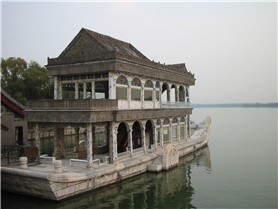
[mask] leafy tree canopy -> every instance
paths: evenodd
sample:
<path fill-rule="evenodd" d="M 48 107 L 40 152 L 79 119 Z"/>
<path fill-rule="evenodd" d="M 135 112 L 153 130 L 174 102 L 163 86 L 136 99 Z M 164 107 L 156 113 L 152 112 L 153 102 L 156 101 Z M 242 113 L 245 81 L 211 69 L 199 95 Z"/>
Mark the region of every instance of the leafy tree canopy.
<path fill-rule="evenodd" d="M 5 89 L 8 93 L 21 103 L 26 105 L 27 100 L 34 99 L 49 99 L 53 98 L 53 81 L 49 75 L 48 77 L 47 71 L 45 67 L 41 67 L 38 63 L 34 61 L 30 61 L 28 64 L 24 59 L 20 58 L 11 57 L 7 59 L 1 59 L 1 87 Z"/>

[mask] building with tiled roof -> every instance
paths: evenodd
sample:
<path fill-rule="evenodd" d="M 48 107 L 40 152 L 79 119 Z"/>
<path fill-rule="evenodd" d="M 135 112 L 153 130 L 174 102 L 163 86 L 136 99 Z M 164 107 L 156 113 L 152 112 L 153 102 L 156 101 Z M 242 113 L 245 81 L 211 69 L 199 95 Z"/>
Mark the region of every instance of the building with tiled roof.
<path fill-rule="evenodd" d="M 78 134 L 81 127 L 86 129 L 87 136 L 86 141 L 87 145 L 86 156 L 88 167 L 92 166 L 93 154 L 108 154 L 111 163 L 136 155 L 163 148 L 166 144 L 181 143 L 186 142 L 190 136 L 189 131 L 189 123 L 192 110 L 190 105 L 189 88 L 195 84 L 194 74 L 188 71 L 184 63 L 178 64 L 163 64 L 152 61 L 131 44 L 117 39 L 82 28 L 60 55 L 56 58 L 48 58 L 47 68 L 48 72 L 54 79 L 54 100 L 45 100 L 29 101 L 27 107 L 27 117 L 30 126 L 34 126 L 38 133 L 42 127 L 53 128 L 55 144 L 54 155 L 58 158 L 65 157 L 63 129 L 68 126 L 75 128 L 77 141 L 79 138 Z M 76 142 L 78 157 L 82 150 L 77 147 L 80 143 Z M 37 141 L 40 134 L 36 133 Z"/>
<path fill-rule="evenodd" d="M 1 91 L 1 147 L 6 146 L 10 146 L 23 145 L 27 143 L 27 122 L 26 120 L 24 111 L 25 107 L 17 101 L 2 88 Z"/>

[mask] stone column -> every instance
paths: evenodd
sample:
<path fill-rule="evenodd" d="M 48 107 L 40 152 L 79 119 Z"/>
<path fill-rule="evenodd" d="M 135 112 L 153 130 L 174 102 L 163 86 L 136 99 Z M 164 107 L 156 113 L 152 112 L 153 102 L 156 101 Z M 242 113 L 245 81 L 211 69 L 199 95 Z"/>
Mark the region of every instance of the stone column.
<path fill-rule="evenodd" d="M 78 99 L 79 97 L 79 83 L 75 82 L 75 99 Z"/>
<path fill-rule="evenodd" d="M 142 143 L 144 144 L 142 144 L 144 152 L 146 152 L 147 148 L 146 150 L 146 145 L 145 132 L 145 127 L 143 127 L 142 126 L 141 131 Z"/>
<path fill-rule="evenodd" d="M 144 92 L 145 94 L 144 89 L 144 84 L 142 84 L 141 91 L 141 108 L 144 109 L 144 101 L 145 103 L 144 96 Z"/>
<path fill-rule="evenodd" d="M 110 126 L 110 133 L 109 148 L 111 163 L 117 163 L 117 151 L 118 153 L 117 148 L 117 132 L 118 128 L 117 126 L 113 126 L 113 124 L 111 121 Z"/>
<path fill-rule="evenodd" d="M 185 118 L 184 127 L 184 139 L 186 142 L 187 138 L 187 124 L 186 126 L 187 123 Z"/>
<path fill-rule="evenodd" d="M 153 140 L 154 148 L 157 149 L 157 145 L 156 132 L 156 124 L 155 124 L 152 131 L 152 136 Z M 152 148 L 152 145 L 151 146 Z"/>
<path fill-rule="evenodd" d="M 179 102 L 179 88 L 177 86 L 175 90 L 175 95 L 176 101 L 174 102 Z"/>
<path fill-rule="evenodd" d="M 169 137 L 170 141 L 169 139 L 171 145 L 173 141 L 172 138 L 172 119 L 169 119 L 170 126 L 169 127 Z"/>
<path fill-rule="evenodd" d="M 92 81 L 91 86 L 91 92 L 92 96 L 91 94 L 92 97 L 90 98 L 95 99 L 95 81 Z"/>
<path fill-rule="evenodd" d="M 91 168 L 92 166 L 93 156 L 93 152 L 92 147 L 93 149 L 92 134 L 92 125 L 90 122 L 87 126 L 87 168 Z"/>
<path fill-rule="evenodd" d="M 128 109 L 132 108 L 131 107 L 131 83 L 132 82 L 128 81 L 129 85 L 128 83 L 127 95 L 128 105 Z"/>
<path fill-rule="evenodd" d="M 163 134 L 163 122 L 161 119 L 161 123 L 160 126 L 161 124 L 160 129 L 160 138 L 161 142 L 159 143 L 161 143 L 161 147 L 163 147 L 164 144 L 163 139 L 164 141 L 163 137 L 164 139 Z"/>
<path fill-rule="evenodd" d="M 177 130 L 177 138 L 179 142 L 181 141 L 180 132 L 181 128 L 180 130 L 180 120 L 181 120 L 178 116 L 177 121 L 178 119 Z"/>
<path fill-rule="evenodd" d="M 156 94 L 155 86 L 154 85 L 152 92 L 152 96 L 153 108 L 155 108 Z"/>
<path fill-rule="evenodd" d="M 58 100 L 62 99 L 62 85 L 60 80 L 58 76 L 54 76 L 54 100 Z"/>
<path fill-rule="evenodd" d="M 188 114 L 186 117 L 186 140 L 190 139 L 190 117 Z"/>
<path fill-rule="evenodd" d="M 83 84 L 83 99 L 86 99 L 87 95 L 87 87 L 86 89 L 87 86 L 85 81 Z"/>
<path fill-rule="evenodd" d="M 172 101 L 170 99 L 170 89 L 167 89 L 167 102 L 168 102 Z"/>
<path fill-rule="evenodd" d="M 60 79 L 58 76 L 58 83 L 57 81 L 58 87 L 58 95 L 57 96 L 60 101 L 62 98 L 62 84 Z"/>
<path fill-rule="evenodd" d="M 156 131 L 157 133 L 156 123 L 155 126 L 153 128 L 153 137 L 155 148 L 156 150 L 158 146 L 157 143 L 157 136 Z"/>
<path fill-rule="evenodd" d="M 64 133 L 64 128 L 55 128 L 54 131 L 54 151 L 53 156 L 57 158 L 64 158 L 65 153 L 65 149 L 63 148 L 65 148 Z"/>
<path fill-rule="evenodd" d="M 54 76 L 53 80 L 54 82 L 54 100 L 57 100 L 58 98 L 58 80 L 57 76 Z"/>
<path fill-rule="evenodd" d="M 80 128 L 78 127 L 73 128 L 75 129 L 75 134 L 76 148 L 76 153 L 78 153 L 79 149 L 79 139 L 80 141 L 79 132 Z"/>
<path fill-rule="evenodd" d="M 109 72 L 109 85 L 108 83 L 109 87 L 109 99 L 116 99 L 116 95 L 115 88 L 116 88 L 115 86 L 115 82 L 113 77 L 113 73 Z"/>
<path fill-rule="evenodd" d="M 190 87 L 188 86 L 187 90 L 188 88 L 188 97 L 190 103 Z"/>
<path fill-rule="evenodd" d="M 40 130 L 39 125 L 40 124 L 36 123 L 35 128 L 35 145 L 38 149 L 39 155 L 39 157 L 41 153 L 40 146 Z"/>
<path fill-rule="evenodd" d="M 132 125 L 129 125 L 128 135 L 129 149 L 131 157 L 133 156 L 133 147 L 132 132 Z"/>
<path fill-rule="evenodd" d="M 159 98 L 160 108 L 162 108 L 162 90 L 160 88 L 159 94 Z"/>

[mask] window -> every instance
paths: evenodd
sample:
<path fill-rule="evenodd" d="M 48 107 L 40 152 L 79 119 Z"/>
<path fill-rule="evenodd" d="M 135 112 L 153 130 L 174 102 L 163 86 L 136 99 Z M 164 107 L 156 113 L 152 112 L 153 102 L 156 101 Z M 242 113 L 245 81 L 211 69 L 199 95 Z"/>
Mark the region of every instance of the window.
<path fill-rule="evenodd" d="M 161 82 L 157 81 L 155 87 L 156 89 L 160 90 L 160 83 Z"/>
<path fill-rule="evenodd" d="M 155 92 L 156 96 L 155 94 L 156 101 L 159 101 L 159 90 L 156 90 Z"/>
<path fill-rule="evenodd" d="M 92 96 L 92 92 L 91 94 L 92 88 L 92 83 L 86 83 L 86 93 L 85 98 L 91 98 Z"/>
<path fill-rule="evenodd" d="M 123 100 L 127 100 L 127 90 L 128 82 L 126 77 L 122 75 L 118 77 L 116 81 L 117 86 L 116 89 L 116 99 Z"/>
<path fill-rule="evenodd" d="M 133 88 L 131 90 L 131 100 L 135 100 L 140 101 L 141 99 L 141 89 L 137 89 Z"/>
<path fill-rule="evenodd" d="M 116 81 L 116 84 L 127 85 L 128 85 L 128 82 L 126 77 L 122 75 L 118 77 Z"/>
<path fill-rule="evenodd" d="M 140 79 L 136 78 L 134 78 L 131 82 L 131 100 L 135 100 L 140 101 L 141 99 L 141 87 L 142 85 Z"/>
<path fill-rule="evenodd" d="M 153 84 L 151 80 L 147 80 L 145 83 L 145 88 L 153 88 Z"/>
<path fill-rule="evenodd" d="M 163 122 L 164 125 L 169 125 L 170 123 L 169 119 L 167 118 L 165 118 Z"/>
<path fill-rule="evenodd" d="M 127 100 L 127 88 L 125 87 L 116 87 L 116 99 L 123 100 Z"/>
<path fill-rule="evenodd" d="M 152 101 L 153 99 L 152 90 L 153 92 L 153 82 L 151 80 L 147 80 L 145 83 L 144 98 L 145 101 Z"/>
<path fill-rule="evenodd" d="M 134 78 L 131 83 L 131 86 L 136 86 L 141 87 L 142 86 L 141 83 L 140 79 L 136 78 Z"/>
<path fill-rule="evenodd" d="M 147 101 L 152 101 L 152 91 L 150 90 L 145 90 L 144 93 L 144 100 Z"/>
<path fill-rule="evenodd" d="M 108 89 L 108 81 L 96 81 L 95 84 L 95 93 L 96 99 L 108 99 L 109 90 Z"/>
<path fill-rule="evenodd" d="M 63 84 L 62 85 L 62 98 L 65 99 L 74 99 L 75 97 L 75 83 L 65 83 Z"/>
<path fill-rule="evenodd" d="M 177 139 L 177 126 L 175 125 L 173 126 L 172 127 L 172 141 L 176 141 Z"/>
<path fill-rule="evenodd" d="M 163 130 L 163 143 L 165 144 L 169 143 L 169 127 L 164 127 Z"/>
<path fill-rule="evenodd" d="M 184 128 L 185 128 L 184 124 L 181 124 L 180 127 L 180 138 L 183 139 L 184 139 L 184 134 L 185 136 L 184 132 Z"/>
<path fill-rule="evenodd" d="M 158 127 L 157 132 L 157 145 L 160 145 L 160 129 Z"/>

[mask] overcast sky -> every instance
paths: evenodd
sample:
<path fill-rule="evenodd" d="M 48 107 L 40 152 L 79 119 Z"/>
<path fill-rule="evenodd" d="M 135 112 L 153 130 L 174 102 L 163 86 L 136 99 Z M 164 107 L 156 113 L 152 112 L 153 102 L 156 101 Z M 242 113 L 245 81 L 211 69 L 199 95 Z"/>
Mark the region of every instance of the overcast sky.
<path fill-rule="evenodd" d="M 277 102 L 277 3 L 273 2 L 241 3 L 210 2 L 152 3 L 135 2 L 127 3 L 103 3 L 99 2 L 75 3 L 50 2 L 38 3 L 33 2 L 27 3 L 16 2 L 12 3 L 3 2 L 2 7 L 2 58 L 21 57 L 27 61 L 34 60 L 43 65 L 47 65 L 47 57 L 57 57 L 66 47 L 79 31 L 83 27 L 130 43 L 150 59 L 168 64 L 179 63 L 186 63 L 187 69 L 195 74 L 197 84 L 191 88 L 191 102 L 196 103 L 223 103 L 246 102 Z"/>

